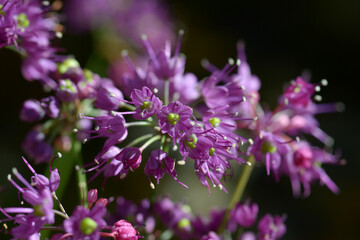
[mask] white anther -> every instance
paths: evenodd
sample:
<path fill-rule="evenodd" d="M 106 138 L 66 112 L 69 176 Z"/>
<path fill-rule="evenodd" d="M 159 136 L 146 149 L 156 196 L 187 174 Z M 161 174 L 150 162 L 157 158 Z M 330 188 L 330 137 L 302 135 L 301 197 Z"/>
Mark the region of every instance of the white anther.
<path fill-rule="evenodd" d="M 284 99 L 284 104 L 287 105 L 289 104 L 289 99 L 287 98 Z"/>
<path fill-rule="evenodd" d="M 244 145 L 244 141 L 240 141 L 240 144 L 243 145 Z"/>
<path fill-rule="evenodd" d="M 128 56 L 128 50 L 125 49 L 121 51 L 122 58 L 123 57 Z"/>
<path fill-rule="evenodd" d="M 77 115 L 79 119 L 82 119 L 82 114 L 81 113 L 77 113 L 79 114 Z"/>
<path fill-rule="evenodd" d="M 245 86 L 243 85 L 242 85 L 239 87 L 243 90 L 245 90 Z"/>
<path fill-rule="evenodd" d="M 14 175 L 17 175 L 18 173 L 17 169 L 15 167 L 11 169 L 13 170 L 12 171 Z"/>
<path fill-rule="evenodd" d="M 256 115 L 253 119 L 253 121 L 257 121 L 258 119 L 258 117 Z"/>
<path fill-rule="evenodd" d="M 11 174 L 8 174 L 7 177 L 7 178 L 10 182 L 11 178 Z"/>
<path fill-rule="evenodd" d="M 334 139 L 332 137 L 328 137 L 328 138 L 325 142 L 326 145 L 329 146 L 333 146 L 334 142 Z"/>
<path fill-rule="evenodd" d="M 186 32 L 182 29 L 180 29 L 178 34 L 180 35 L 184 35 L 184 32 Z"/>
<path fill-rule="evenodd" d="M 75 127 L 73 130 L 73 133 L 77 133 L 78 131 L 77 127 L 76 129 Z"/>
<path fill-rule="evenodd" d="M 172 149 L 173 151 L 177 151 L 178 150 L 178 146 L 176 145 L 174 145 Z"/>
<path fill-rule="evenodd" d="M 155 94 L 158 93 L 158 89 L 156 88 L 154 88 L 153 91 Z"/>
<path fill-rule="evenodd" d="M 159 131 L 162 129 L 158 126 L 154 126 L 154 130 Z"/>
<path fill-rule="evenodd" d="M 238 114 L 240 113 L 236 112 L 234 114 L 235 117 L 239 115 Z"/>
<path fill-rule="evenodd" d="M 321 87 L 320 86 L 316 86 L 315 89 L 316 92 L 320 92 L 321 91 Z"/>
<path fill-rule="evenodd" d="M 150 186 L 152 189 L 155 189 L 155 186 L 151 181 Z"/>
<path fill-rule="evenodd" d="M 321 81 L 321 85 L 326 86 L 328 85 L 328 83 L 327 79 L 322 79 Z"/>
<path fill-rule="evenodd" d="M 239 66 L 240 66 L 241 62 L 241 60 L 239 59 L 236 60 L 236 65 Z"/>
<path fill-rule="evenodd" d="M 60 39 L 64 36 L 63 35 L 61 31 L 60 33 L 59 31 L 55 33 L 55 36 Z"/>
<path fill-rule="evenodd" d="M 101 128 L 98 126 L 96 126 L 95 129 L 97 131 Z"/>
<path fill-rule="evenodd" d="M 7 224 L 5 223 L 3 223 L 3 226 L 6 231 L 8 228 Z"/>
<path fill-rule="evenodd" d="M 80 166 L 79 165 L 75 165 L 75 170 L 78 171 L 80 170 Z"/>
<path fill-rule="evenodd" d="M 82 139 L 84 140 L 82 141 L 84 145 L 88 140 L 89 139 L 84 138 L 86 139 Z"/>
<path fill-rule="evenodd" d="M 220 190 L 223 190 L 223 186 L 221 185 L 219 185 Z"/>
<path fill-rule="evenodd" d="M 246 97 L 244 95 L 242 98 L 243 102 L 246 102 Z"/>
<path fill-rule="evenodd" d="M 98 166 L 100 164 L 98 160 L 96 159 L 94 159 L 94 161 Z"/>
<path fill-rule="evenodd" d="M 20 204 L 23 205 L 24 205 L 24 201 L 20 201 Z"/>
<path fill-rule="evenodd" d="M 120 177 L 120 179 L 124 179 L 125 178 L 127 174 L 125 173 L 123 173 Z"/>
<path fill-rule="evenodd" d="M 234 65 L 235 63 L 234 59 L 230 58 L 229 57 L 228 62 L 230 65 Z"/>
<path fill-rule="evenodd" d="M 150 116 L 147 120 L 151 122 L 152 120 L 153 122 L 153 118 L 151 117 Z"/>
<path fill-rule="evenodd" d="M 194 121 L 190 121 L 190 125 L 193 126 L 195 125 Z"/>
<path fill-rule="evenodd" d="M 320 95 L 316 95 L 315 94 L 314 99 L 319 102 L 322 101 L 322 97 Z"/>
<path fill-rule="evenodd" d="M 145 41 L 146 39 L 147 41 L 147 35 L 146 34 L 142 34 L 141 37 L 141 39 Z"/>
<path fill-rule="evenodd" d="M 253 145 L 254 143 L 252 139 L 250 138 L 249 137 L 248 141 L 250 145 Z"/>
<path fill-rule="evenodd" d="M 203 67 L 207 67 L 209 64 L 209 63 L 208 59 L 205 58 L 200 60 L 202 61 L 200 62 Z"/>
<path fill-rule="evenodd" d="M 295 136 L 297 137 L 295 138 L 297 142 L 300 142 L 300 137 L 299 136 Z"/>
<path fill-rule="evenodd" d="M 43 1 L 42 4 L 44 6 L 49 6 L 50 2 L 48 1 Z"/>
<path fill-rule="evenodd" d="M 62 158 L 62 154 L 59 152 L 57 152 L 57 156 L 58 158 Z"/>
<path fill-rule="evenodd" d="M 249 166 L 252 166 L 252 163 L 251 162 L 247 162 L 245 163 Z"/>
<path fill-rule="evenodd" d="M 176 162 L 178 163 L 176 164 L 181 165 L 185 165 L 186 162 L 183 160 L 181 160 Z"/>
<path fill-rule="evenodd" d="M 262 139 L 263 137 L 263 135 L 261 131 L 259 134 L 259 138 Z"/>
<path fill-rule="evenodd" d="M 343 112 L 345 109 L 345 104 L 341 102 L 337 102 L 336 104 L 335 102 L 335 110 L 339 112 Z"/>
<path fill-rule="evenodd" d="M 116 97 L 116 94 L 115 93 L 111 93 L 110 96 L 111 97 Z"/>
<path fill-rule="evenodd" d="M 115 111 L 111 111 L 111 115 L 113 115 L 115 117 L 117 115 Z"/>

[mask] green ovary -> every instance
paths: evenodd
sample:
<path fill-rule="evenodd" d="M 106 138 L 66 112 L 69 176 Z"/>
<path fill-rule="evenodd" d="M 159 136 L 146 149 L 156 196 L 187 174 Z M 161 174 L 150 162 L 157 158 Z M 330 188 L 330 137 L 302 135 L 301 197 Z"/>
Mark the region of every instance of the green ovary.
<path fill-rule="evenodd" d="M 86 235 L 90 235 L 91 234 L 97 229 L 98 225 L 94 220 L 89 217 L 85 217 L 87 218 L 82 219 L 79 226 L 82 233 Z"/>

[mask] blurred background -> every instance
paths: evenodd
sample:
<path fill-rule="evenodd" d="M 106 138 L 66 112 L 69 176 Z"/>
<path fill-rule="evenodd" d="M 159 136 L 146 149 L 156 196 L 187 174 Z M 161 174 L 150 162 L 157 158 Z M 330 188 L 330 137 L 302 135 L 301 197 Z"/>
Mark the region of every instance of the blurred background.
<path fill-rule="evenodd" d="M 335 149 L 342 150 L 342 156 L 348 163 L 344 166 L 325 166 L 327 173 L 338 185 L 341 190 L 339 195 L 332 194 L 325 186 L 313 185 L 311 197 L 304 199 L 293 199 L 289 179 L 283 177 L 279 183 L 267 177 L 263 168 L 256 169 L 245 192 L 245 196 L 258 203 L 261 215 L 267 212 L 274 214 L 287 213 L 286 223 L 288 230 L 283 239 L 360 239 L 360 234 L 358 230 L 360 210 L 360 155 L 358 149 L 360 130 L 359 91 L 360 21 L 360 0 L 350 0 L 254 1 L 206 1 L 172 0 L 163 3 L 169 17 L 173 22 L 172 28 L 176 31 L 181 28 L 185 30 L 184 39 L 181 50 L 187 57 L 186 70 L 195 73 L 199 79 L 207 76 L 208 72 L 201 67 L 200 60 L 206 58 L 216 66 L 222 67 L 230 56 L 236 58 L 236 42 L 242 39 L 246 44 L 247 58 L 252 70 L 262 81 L 261 93 L 261 101 L 273 107 L 286 84 L 304 71 L 311 71 L 312 82 L 318 82 L 324 78 L 330 83 L 320 91 L 324 102 L 334 102 L 341 101 L 347 106 L 344 113 L 318 115 L 321 128 L 335 139 Z M 8 206 L 11 201 L 18 203 L 16 192 L 9 187 L 6 177 L 14 166 L 23 169 L 21 143 L 31 125 L 19 122 L 19 111 L 23 101 L 30 98 L 40 98 L 46 96 L 39 83 L 26 82 L 21 75 L 21 59 L 17 54 L 6 49 L 0 49 L 0 60 L 1 85 L 0 90 L 2 112 L 1 116 L 0 155 L 0 203 Z M 205 214 L 211 206 L 225 207 L 231 196 L 214 188 L 209 197 L 205 187 L 201 186 L 195 175 L 190 171 L 191 166 L 178 167 L 179 179 L 190 186 L 190 190 L 186 190 L 168 178 L 163 179 L 159 187 L 153 192 L 148 185 L 147 178 L 141 169 L 131 174 L 123 181 L 109 181 L 102 196 L 120 195 L 137 201 L 150 195 L 164 193 L 171 196 L 173 200 L 185 201 L 197 212 Z M 64 38 L 57 44 L 65 49 L 65 53 L 74 55 L 80 63 L 103 76 L 109 73 L 109 62 L 119 56 L 122 49 L 126 46 L 106 31 L 78 31 L 65 24 Z M 86 144 L 83 150 L 85 158 L 92 159 L 102 141 Z M 225 184 L 230 193 L 240 172 L 235 169 L 233 178 Z M 68 194 L 65 201 L 70 203 L 74 195 Z M 90 186 L 101 183 L 101 179 Z"/>

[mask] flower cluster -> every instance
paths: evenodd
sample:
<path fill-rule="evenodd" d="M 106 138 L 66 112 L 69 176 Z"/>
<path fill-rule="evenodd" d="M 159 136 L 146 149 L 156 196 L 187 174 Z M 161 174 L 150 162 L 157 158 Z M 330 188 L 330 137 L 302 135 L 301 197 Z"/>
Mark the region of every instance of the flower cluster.
<path fill-rule="evenodd" d="M 67 14 L 73 28 L 88 30 L 102 27 L 110 22 L 115 23 L 116 29 L 131 49 L 121 51 L 122 60 L 112 64 L 110 74 L 114 79 L 105 78 L 82 67 L 75 57 L 60 55 L 58 48 L 54 47 L 54 38 L 62 36 L 62 26 L 59 22 L 59 0 L 52 3 L 35 0 L 0 0 L 0 48 L 5 47 L 15 50 L 24 56 L 22 71 L 28 81 L 38 80 L 47 92 L 47 96 L 41 99 L 29 99 L 24 102 L 20 111 L 20 120 L 35 125 L 26 136 L 22 146 L 27 156 L 37 164 L 46 163 L 50 165 L 49 177 L 37 173 L 24 157 L 23 160 L 33 175 L 29 182 L 14 168 L 8 180 L 18 191 L 23 207 L 0 207 L 3 217 L 0 222 L 12 222 L 16 225 L 9 232 L 6 223 L 4 229 L 16 239 L 39 239 L 44 236 L 53 239 L 98 239 L 105 237 L 121 240 L 137 240 L 144 235 L 152 239 L 209 239 L 278 240 L 286 233 L 285 216 L 266 214 L 258 219 L 259 206 L 255 203 L 240 202 L 243 189 L 238 188 L 228 208 L 221 210 L 212 210 L 208 218 L 195 214 L 187 204 L 174 202 L 167 197 L 157 197 L 141 200 L 140 205 L 121 197 L 116 198 L 115 213 L 108 213 L 107 208 L 115 198 L 98 198 L 97 189 L 87 190 L 87 185 L 103 175 L 103 189 L 108 178 L 117 178 L 123 180 L 136 169 L 143 168 L 152 189 L 167 174 L 186 189 L 190 187 L 186 181 L 178 178 L 179 165 L 192 164 L 194 173 L 210 193 L 210 187 L 216 187 L 228 193 L 223 180 L 239 167 L 243 169 L 238 185 L 244 188 L 254 165 L 265 166 L 264 172 L 278 180 L 285 174 L 290 180 L 294 196 L 310 196 L 311 184 L 318 182 L 325 185 L 334 193 L 338 193 L 339 189 L 326 173 L 322 164 L 343 164 L 339 154 L 332 151 L 333 139 L 321 129 L 315 115 L 321 113 L 342 111 L 342 104 L 319 104 L 321 97 L 318 93 L 328 82 L 324 79 L 319 83 L 311 83 L 307 77 L 298 77 L 290 83 L 280 97 L 275 111 L 264 110 L 260 104 L 260 79 L 252 73 L 246 58 L 244 42 L 237 45 L 237 59 L 231 59 L 220 69 L 205 59 L 202 64 L 209 72 L 209 76 L 201 80 L 194 74 L 186 71 L 186 56 L 180 52 L 184 31 L 180 29 L 176 42 L 168 14 L 156 0 L 113 1 L 83 0 L 67 1 Z M 74 206 L 72 216 L 68 214 L 57 195 L 62 196 L 59 170 L 53 167 L 55 151 L 63 152 L 65 157 L 59 164 L 76 170 L 80 203 Z M 103 145 L 92 160 L 84 163 L 81 158 L 81 144 L 99 138 L 103 139 Z M 307 137 L 318 139 L 320 147 L 311 145 Z M 66 183 L 71 177 L 71 170 L 60 176 Z M 45 230 L 52 230 L 49 234 L 41 234 Z M 91 176 L 87 182 L 86 175 Z"/>
<path fill-rule="evenodd" d="M 257 233 L 248 230 L 254 225 L 258 217 L 258 204 L 248 202 L 244 204 L 238 203 L 230 212 L 230 218 L 223 234 L 218 231 L 223 221 L 226 210 L 216 209 L 212 210 L 208 218 L 194 214 L 190 206 L 180 202 L 176 203 L 167 197 L 158 198 L 153 204 L 146 199 L 137 204 L 122 197 L 116 199 L 116 209 L 115 213 L 111 215 L 112 220 L 120 218 L 133 221 L 136 226 L 145 226 L 138 228 L 150 237 L 165 237 L 166 234 L 170 234 L 167 239 L 173 238 L 186 239 L 224 239 L 226 234 L 235 235 L 239 227 L 245 231 L 239 237 L 239 239 L 275 240 L 280 238 L 286 233 L 285 216 L 267 214 L 260 218 L 257 227 Z M 160 227 L 164 225 L 172 232 L 163 232 Z"/>

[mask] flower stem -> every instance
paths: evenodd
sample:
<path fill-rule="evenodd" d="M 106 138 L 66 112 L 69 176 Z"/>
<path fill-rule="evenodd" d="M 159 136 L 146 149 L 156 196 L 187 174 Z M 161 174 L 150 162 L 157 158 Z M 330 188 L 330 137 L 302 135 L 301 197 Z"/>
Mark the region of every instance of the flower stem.
<path fill-rule="evenodd" d="M 169 81 L 167 78 L 164 83 L 164 105 L 168 105 L 169 103 Z"/>
<path fill-rule="evenodd" d="M 233 209 L 237 202 L 241 200 L 243 193 L 247 184 L 252 171 L 255 160 L 253 155 L 250 155 L 248 161 L 251 165 L 245 165 L 243 169 L 234 193 L 224 216 L 221 224 L 218 230 L 218 233 L 222 233 L 225 229 L 229 220 L 230 215 L 230 211 Z"/>
<path fill-rule="evenodd" d="M 153 124 L 147 121 L 135 121 L 137 122 L 133 122 L 127 123 L 125 125 L 126 127 L 139 126 L 152 126 Z"/>
<path fill-rule="evenodd" d="M 152 134 L 148 134 L 144 135 L 140 137 L 135 139 L 131 142 L 129 144 L 128 143 L 126 147 L 130 147 L 134 146 L 143 141 L 152 137 L 154 135 Z"/>
<path fill-rule="evenodd" d="M 157 135 L 151 138 L 143 144 L 140 148 L 141 152 L 142 151 L 145 149 L 154 142 L 160 140 L 161 136 L 160 138 L 160 135 Z"/>

